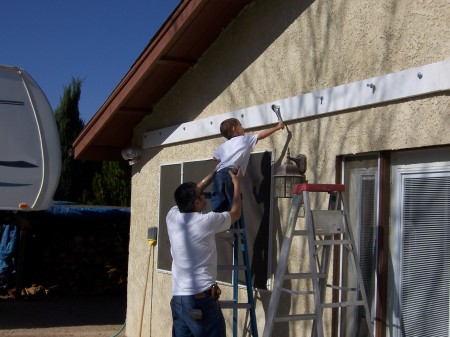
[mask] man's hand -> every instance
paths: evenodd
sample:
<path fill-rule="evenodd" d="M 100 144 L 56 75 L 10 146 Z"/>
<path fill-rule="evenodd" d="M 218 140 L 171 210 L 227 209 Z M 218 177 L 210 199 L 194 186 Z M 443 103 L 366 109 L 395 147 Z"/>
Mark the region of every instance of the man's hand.
<path fill-rule="evenodd" d="M 240 167 L 235 175 L 232 170 L 228 170 L 228 172 L 230 175 L 232 179 L 233 184 L 235 185 L 237 182 L 238 184 L 240 183 L 243 176 Z"/>

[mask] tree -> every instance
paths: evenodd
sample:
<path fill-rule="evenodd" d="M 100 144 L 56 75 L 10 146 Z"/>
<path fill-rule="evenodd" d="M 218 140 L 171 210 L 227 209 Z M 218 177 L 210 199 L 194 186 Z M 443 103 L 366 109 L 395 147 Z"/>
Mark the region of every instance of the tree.
<path fill-rule="evenodd" d="M 101 171 L 95 173 L 92 183 L 92 187 L 94 199 L 93 200 L 94 204 L 107 205 L 112 205 L 125 207 L 129 207 L 130 203 L 130 196 L 131 188 L 130 184 L 131 180 L 131 171 L 129 166 L 127 163 L 111 162 L 102 162 Z"/>
<path fill-rule="evenodd" d="M 80 117 L 78 105 L 81 93 L 81 80 L 72 78 L 70 85 L 64 87 L 64 92 L 59 105 L 55 111 L 55 116 L 59 132 L 61 150 L 62 166 L 60 180 L 54 196 L 55 200 L 76 201 L 81 202 L 83 173 L 83 162 L 74 160 L 72 148 L 72 143 L 84 126 L 84 124 Z"/>
<path fill-rule="evenodd" d="M 64 92 L 59 105 L 55 111 L 55 116 L 59 132 L 61 148 L 62 166 L 60 180 L 53 199 L 58 200 L 79 202 L 85 204 L 91 204 L 117 206 L 129 206 L 130 202 L 130 188 L 131 171 L 129 167 L 126 163 L 111 162 L 102 162 L 75 160 L 73 156 L 72 143 L 84 127 L 84 123 L 80 117 L 78 104 L 81 96 L 82 80 L 73 78 L 69 85 L 64 87 Z"/>

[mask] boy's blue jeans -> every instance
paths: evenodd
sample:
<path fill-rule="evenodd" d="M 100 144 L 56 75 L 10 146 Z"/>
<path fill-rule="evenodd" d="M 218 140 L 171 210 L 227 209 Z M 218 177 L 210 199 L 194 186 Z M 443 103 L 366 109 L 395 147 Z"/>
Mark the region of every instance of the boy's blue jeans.
<path fill-rule="evenodd" d="M 227 168 L 218 171 L 215 175 L 213 181 L 213 187 L 211 197 L 211 207 L 214 212 L 223 212 L 231 210 L 231 205 L 233 198 L 234 190 L 234 186 L 230 175 Z"/>
<path fill-rule="evenodd" d="M 218 301 L 215 300 L 211 297 L 207 297 L 198 299 L 193 296 L 173 296 L 171 302 L 171 307 L 173 319 L 172 337 L 225 337 L 226 335 L 225 321 Z"/>

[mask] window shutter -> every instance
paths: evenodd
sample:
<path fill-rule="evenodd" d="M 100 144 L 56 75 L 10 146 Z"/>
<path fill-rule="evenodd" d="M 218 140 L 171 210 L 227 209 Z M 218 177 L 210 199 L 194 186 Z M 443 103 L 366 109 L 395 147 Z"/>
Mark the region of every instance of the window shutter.
<path fill-rule="evenodd" d="M 369 176 L 363 178 L 361 186 L 362 188 L 361 194 L 360 231 L 360 242 L 359 251 L 361 270 L 363 280 L 366 294 L 368 301 L 369 308 L 372 308 L 372 302 L 373 298 L 372 294 L 374 285 L 375 266 L 374 247 L 375 209 L 375 176 Z"/>
<path fill-rule="evenodd" d="M 450 233 L 450 176 L 434 174 L 427 176 L 406 176 L 403 182 L 402 237 L 402 271 L 401 280 L 400 307 L 402 327 L 400 336 L 409 337 L 424 337 L 449 336 L 449 298 L 450 276 L 450 251 L 449 247 Z"/>
<path fill-rule="evenodd" d="M 374 232 L 376 224 L 376 210 L 377 190 L 376 169 L 362 169 L 353 171 L 351 181 L 351 190 L 350 211 L 354 213 L 350 223 L 353 228 L 354 237 L 358 252 L 360 263 L 360 267 L 369 307 L 373 312 L 374 308 L 375 274 L 376 257 L 374 256 L 375 242 Z M 365 310 L 361 307 L 354 307 L 345 309 L 345 322 L 343 325 L 344 336 L 348 337 L 361 336 L 369 336 L 366 325 Z M 354 280 L 356 275 L 353 266 L 344 264 L 344 268 L 350 280 Z M 357 286 L 349 281 L 348 286 Z M 351 299 L 356 300 L 356 296 Z M 355 296 L 355 293 L 350 296 Z"/>

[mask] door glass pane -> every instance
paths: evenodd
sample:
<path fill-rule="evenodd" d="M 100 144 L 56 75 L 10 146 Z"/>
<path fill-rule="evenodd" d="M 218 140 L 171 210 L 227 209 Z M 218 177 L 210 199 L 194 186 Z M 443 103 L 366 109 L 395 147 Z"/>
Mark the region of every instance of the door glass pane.
<path fill-rule="evenodd" d="M 362 156 L 353 158 L 345 161 L 345 182 L 349 207 L 350 223 L 352 229 L 360 260 L 360 267 L 364 284 L 365 291 L 369 307 L 372 313 L 375 311 L 375 293 L 376 289 L 375 276 L 376 257 L 375 236 L 377 225 L 377 199 L 378 185 L 377 181 L 378 171 L 378 161 L 376 156 Z M 344 308 L 341 312 L 341 336 L 351 337 L 360 336 L 368 336 L 367 322 L 364 308 L 361 306 Z M 356 288 L 357 284 L 352 284 L 350 280 L 356 279 L 356 272 L 353 265 L 349 263 L 346 255 L 346 251 L 342 251 L 343 255 L 342 262 L 342 283 Z M 347 299 L 349 300 L 357 300 L 357 297 Z"/>

